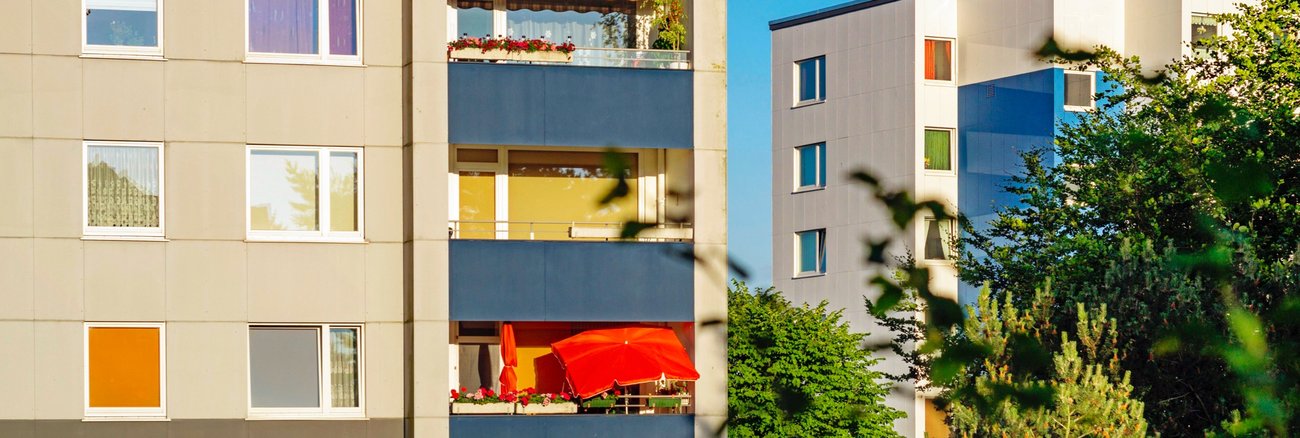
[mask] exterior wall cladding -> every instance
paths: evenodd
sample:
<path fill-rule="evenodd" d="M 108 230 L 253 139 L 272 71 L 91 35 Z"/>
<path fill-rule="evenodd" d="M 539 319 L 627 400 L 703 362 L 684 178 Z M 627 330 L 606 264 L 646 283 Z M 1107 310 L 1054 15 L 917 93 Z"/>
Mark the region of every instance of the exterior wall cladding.
<path fill-rule="evenodd" d="M 353 39 L 321 36 L 296 51 L 327 47 L 343 56 L 260 56 L 249 52 L 248 18 L 258 1 L 174 0 L 11 0 L 0 6 L 0 237 L 0 423 L 2 437 L 474 437 L 525 431 L 551 436 L 712 436 L 726 418 L 725 333 L 700 323 L 725 317 L 726 177 L 725 0 L 685 0 L 690 26 L 689 65 L 671 70 L 451 62 L 446 48 L 457 22 L 456 0 L 318 0 L 320 10 L 352 4 Z M 448 397 L 456 373 L 454 331 L 457 321 L 563 321 L 574 324 L 639 322 L 674 327 L 701 374 L 686 415 L 453 416 Z M 659 178 L 647 204 L 688 219 L 687 237 L 668 242 L 512 242 L 455 238 L 456 148 L 466 144 L 544 152 L 600 151 L 612 145 L 642 150 L 641 178 Z M 253 326 L 299 331 L 314 324 L 318 344 L 305 350 L 316 365 L 319 409 L 262 414 L 256 393 Z M 286 228 L 327 228 L 315 233 L 257 232 L 274 210 L 252 208 L 256 147 L 310 156 L 330 183 L 293 186 L 316 214 Z M 97 235 L 86 210 L 89 179 L 86 159 L 109 163 L 132 212 L 152 211 L 141 235 Z M 124 336 L 123 325 L 145 335 L 128 356 L 91 348 L 98 336 Z M 155 165 L 84 156 L 99 141 L 156 157 Z M 519 71 L 551 82 L 539 101 L 482 87 L 518 87 Z M 325 378 L 338 354 L 352 354 L 352 386 Z M 337 10 L 315 32 L 338 32 L 349 24 Z M 143 406 L 102 401 L 108 390 L 145 400 Z M 108 375 L 135 378 L 126 386 L 90 376 L 111 368 Z M 665 178 L 686 194 L 666 199 Z M 353 184 L 339 182 L 348 163 L 355 165 Z M 496 116 L 497 131 L 474 118 Z M 342 405 L 337 391 L 355 391 Z M 596 107 L 595 120 L 576 117 Z M 539 296 L 551 305 L 531 308 Z M 277 161 L 271 169 L 296 168 Z"/>
<path fill-rule="evenodd" d="M 849 180 L 848 172 L 864 169 L 922 199 L 938 199 L 980 227 L 995 217 L 998 209 L 1018 201 L 1002 189 L 1021 167 L 1021 152 L 1044 147 L 1050 163 L 1055 161 L 1049 150 L 1061 124 L 1076 123 L 1084 109 L 1065 107 L 1065 85 L 1071 67 L 1045 63 L 1032 55 L 1050 34 L 1068 47 L 1108 46 L 1146 61 L 1147 69 L 1157 69 L 1173 58 L 1188 55 L 1193 17 L 1233 11 L 1231 0 L 860 0 L 771 22 L 773 95 L 773 259 L 775 287 L 799 302 L 829 301 L 833 307 L 842 308 L 852 328 L 871 333 L 872 341 L 887 341 L 887 334 L 864 310 L 862 297 L 874 298 L 878 291 L 863 286 L 873 271 L 861 266 L 862 239 L 890 231 L 885 212 L 867 199 L 868 194 Z M 976 299 L 979 289 L 960 282 L 951 262 L 925 258 L 927 235 L 935 231 L 920 217 L 910 230 L 911 238 L 894 252 L 932 268 L 934 290 L 968 304 Z M 948 436 L 927 395 L 899 384 L 886 402 L 909 415 L 894 425 L 903 436 Z M 951 171 L 932 170 L 926 166 L 926 130 L 950 131 Z M 926 77 L 927 40 L 951 41 L 951 79 Z M 800 95 L 799 61 L 824 57 L 822 79 L 805 75 L 804 80 L 825 88 L 815 100 Z M 823 144 L 823 165 L 811 165 L 800 159 L 804 146 Z M 812 252 L 803 251 L 799 233 L 822 231 L 825 241 Z M 902 372 L 905 363 L 887 354 L 879 366 L 885 371 Z M 1111 86 L 1099 73 L 1089 72 L 1095 92 L 1106 92 Z M 821 269 L 810 269 L 799 257 L 822 257 Z"/>

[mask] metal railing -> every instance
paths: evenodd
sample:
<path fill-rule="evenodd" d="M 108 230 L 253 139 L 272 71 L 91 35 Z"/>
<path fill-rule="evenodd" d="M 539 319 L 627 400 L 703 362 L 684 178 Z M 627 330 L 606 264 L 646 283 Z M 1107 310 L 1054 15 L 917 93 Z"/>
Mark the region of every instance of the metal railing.
<path fill-rule="evenodd" d="M 691 405 L 692 396 L 688 395 L 636 395 L 627 394 L 618 396 L 611 396 L 611 406 L 591 407 L 585 406 L 587 402 L 582 403 L 584 413 L 601 413 L 612 414 L 616 413 L 629 414 L 678 414 L 688 412 Z M 655 406 L 654 401 L 675 401 L 675 405 Z"/>
<path fill-rule="evenodd" d="M 573 54 L 572 65 L 584 66 L 684 70 L 690 69 L 689 52 L 672 50 L 606 48 L 578 48 Z"/>
<path fill-rule="evenodd" d="M 685 242 L 693 240 L 693 229 L 691 224 L 657 224 L 642 230 L 633 238 L 624 240 L 621 236 L 626 224 L 603 222 L 541 222 L 507 221 L 471 221 L 451 220 L 449 224 L 449 235 L 450 239 L 475 240 L 536 240 L 559 241 L 614 241 L 627 240 L 643 242 Z"/>

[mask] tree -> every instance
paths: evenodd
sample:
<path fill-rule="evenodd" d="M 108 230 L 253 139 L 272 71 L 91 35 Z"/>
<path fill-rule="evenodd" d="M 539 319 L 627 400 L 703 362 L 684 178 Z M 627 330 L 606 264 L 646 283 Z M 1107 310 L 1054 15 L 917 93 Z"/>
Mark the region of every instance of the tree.
<path fill-rule="evenodd" d="M 828 311 L 824 302 L 815 307 L 793 305 L 771 288 L 751 292 L 744 283 L 734 281 L 729 291 L 728 316 L 728 403 L 730 411 L 727 434 L 736 437 L 794 436 L 843 437 L 897 437 L 891 424 L 903 414 L 882 404 L 889 388 L 880 374 L 869 368 L 877 362 L 862 346 L 864 335 L 850 332 L 847 322 L 841 321 L 842 311 Z"/>
<path fill-rule="evenodd" d="M 1053 278 L 1060 306 L 1106 304 L 1126 338 L 1119 346 L 1122 367 L 1132 371 L 1132 384 L 1147 406 L 1146 416 L 1155 432 L 1176 436 L 1199 435 L 1229 419 L 1234 411 L 1245 411 L 1244 421 L 1286 435 L 1287 413 L 1297 408 L 1295 341 L 1300 335 L 1287 318 L 1293 314 L 1300 271 L 1295 257 L 1300 237 L 1300 74 L 1300 3 L 1284 0 L 1266 0 L 1220 18 L 1234 34 L 1205 42 L 1201 56 L 1181 59 L 1155 78 L 1144 76 L 1140 62 L 1101 48 L 1093 55 L 1046 49 L 1044 55 L 1087 60 L 1082 65 L 1099 68 L 1116 86 L 1099 100 L 1104 110 L 1089 114 L 1076 125 L 1062 126 L 1053 149 L 1025 154 L 1025 171 L 1007 189 L 1022 201 L 1003 210 L 984 233 L 968 228 L 967 253 L 959 266 L 964 281 L 991 284 L 995 298 L 1009 297 L 1018 308 L 1031 308 L 1033 296 L 1014 292 L 1031 290 Z M 1049 321 L 1056 327 L 1073 327 L 1076 316 L 1058 312 Z M 1043 164 L 1054 154 L 1054 167 Z"/>
<path fill-rule="evenodd" d="M 1119 368 L 1115 320 L 1107 318 L 1104 304 L 1092 317 L 1080 303 L 1077 312 L 1079 321 L 1075 331 L 1078 341 L 1071 341 L 1069 334 L 1061 333 L 1060 351 L 1052 356 L 1051 369 L 1043 370 L 1019 368 L 1012 357 L 1018 355 L 1040 355 L 1046 352 L 1018 350 L 1010 341 L 1018 337 L 1042 338 L 1051 336 L 1056 331 L 1044 322 L 1051 319 L 1053 296 L 1045 289 L 1034 294 L 1034 306 L 1024 310 L 1018 309 L 1008 297 L 1000 303 L 990 298 L 986 290 L 981 296 L 976 307 L 968 310 L 975 317 L 967 319 L 962 334 L 978 344 L 988 346 L 991 353 L 977 366 L 968 368 L 966 374 L 947 394 L 978 393 L 995 403 L 982 409 L 973 407 L 971 398 L 949 399 L 947 405 L 953 429 L 961 436 L 1143 437 L 1147 429 L 1141 402 L 1133 399 L 1128 373 Z M 1042 389 L 1051 401 L 1042 406 L 1025 406 L 1007 398 L 997 399 L 995 390 L 1001 387 L 1019 387 L 1027 390 Z"/>

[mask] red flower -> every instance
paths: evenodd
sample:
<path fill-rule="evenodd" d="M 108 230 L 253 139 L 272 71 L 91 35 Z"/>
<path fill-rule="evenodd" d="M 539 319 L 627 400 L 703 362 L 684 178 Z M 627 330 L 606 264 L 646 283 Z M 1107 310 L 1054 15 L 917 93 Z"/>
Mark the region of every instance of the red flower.
<path fill-rule="evenodd" d="M 463 393 L 467 391 L 468 390 L 464 387 L 460 387 L 460 392 Z"/>
<path fill-rule="evenodd" d="M 529 403 L 529 399 L 528 397 L 524 397 L 519 400 L 519 401 L 522 405 L 527 406 Z"/>
<path fill-rule="evenodd" d="M 570 396 L 566 393 L 563 393 L 559 396 L 564 400 L 570 400 Z"/>
<path fill-rule="evenodd" d="M 494 391 L 490 389 L 486 389 L 485 395 L 488 397 L 491 397 L 495 395 Z"/>
<path fill-rule="evenodd" d="M 621 391 L 615 388 L 613 392 L 615 396 L 619 396 L 621 395 Z"/>
<path fill-rule="evenodd" d="M 460 393 L 454 389 L 452 389 L 451 392 L 451 396 L 453 399 L 457 399 L 460 398 Z"/>

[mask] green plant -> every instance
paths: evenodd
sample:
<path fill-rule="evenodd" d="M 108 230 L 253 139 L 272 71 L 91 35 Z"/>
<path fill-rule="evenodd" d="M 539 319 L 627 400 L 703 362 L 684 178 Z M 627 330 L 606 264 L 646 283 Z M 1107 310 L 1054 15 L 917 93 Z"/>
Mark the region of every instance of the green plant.
<path fill-rule="evenodd" d="M 681 0 L 645 0 L 642 6 L 650 8 L 653 12 L 653 18 L 650 24 L 658 30 L 658 38 L 651 46 L 656 49 L 681 50 L 686 46 L 688 37 L 687 30 L 684 23 L 686 16 L 685 8 Z"/>

